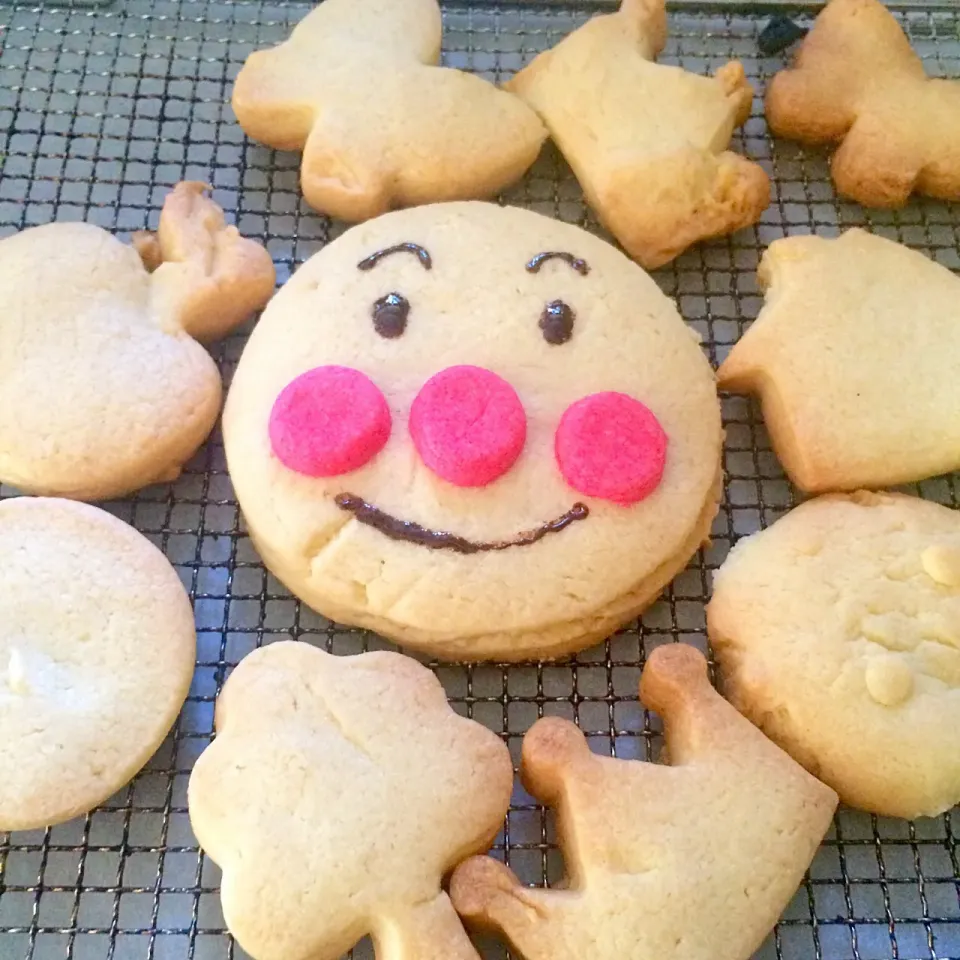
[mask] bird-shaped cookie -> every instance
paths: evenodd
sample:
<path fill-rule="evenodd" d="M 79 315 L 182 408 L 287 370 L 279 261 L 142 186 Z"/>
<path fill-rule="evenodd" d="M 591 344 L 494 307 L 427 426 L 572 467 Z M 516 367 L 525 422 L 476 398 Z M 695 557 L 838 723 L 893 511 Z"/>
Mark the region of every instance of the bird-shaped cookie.
<path fill-rule="evenodd" d="M 370 218 L 396 207 L 448 200 L 491 197 L 521 176 L 537 157 L 546 133 L 535 114 L 519 99 L 474 75 L 439 66 L 442 17 L 436 0 L 326 0 L 299 24 L 285 43 L 251 54 L 237 77 L 231 102 L 241 126 L 250 137 L 277 149 L 302 151 L 301 186 L 308 204 L 323 212 L 352 222 Z"/>
<path fill-rule="evenodd" d="M 872 207 L 902 207 L 913 191 L 948 200 L 960 200 L 960 81 L 927 77 L 923 63 L 897 21 L 880 0 L 830 0 L 803 43 L 792 67 L 775 75 L 766 94 L 765 112 L 775 135 L 810 143 L 840 143 L 832 162 L 832 174 L 839 193 Z"/>
<path fill-rule="evenodd" d="M 524 887 L 504 864 L 483 856 L 467 860 L 452 875 L 451 897 L 465 920 L 502 932 L 525 960 L 745 960 L 754 952 L 794 893 L 829 824 L 836 805 L 836 795 L 804 771 L 715 692 L 709 682 L 704 657 L 690 646 L 674 645 L 658 648 L 650 657 L 639 687 L 644 703 L 664 716 L 670 766 L 594 756 L 576 725 L 555 717 L 538 720 L 523 741 L 521 774 L 532 795 L 555 808 L 568 877 L 563 889 L 547 890 Z"/>
<path fill-rule="evenodd" d="M 29 229 L 0 241 L 0 287 L 5 301 L 0 326 L 0 481 L 32 493 L 91 500 L 120 496 L 151 483 L 173 480 L 209 433 L 219 412 L 222 385 L 215 362 L 197 341 L 219 338 L 265 304 L 274 290 L 274 264 L 265 249 L 225 224 L 222 211 L 205 193 L 203 183 L 179 183 L 166 199 L 156 234 L 136 234 L 131 247 L 97 226 L 63 221 Z"/>

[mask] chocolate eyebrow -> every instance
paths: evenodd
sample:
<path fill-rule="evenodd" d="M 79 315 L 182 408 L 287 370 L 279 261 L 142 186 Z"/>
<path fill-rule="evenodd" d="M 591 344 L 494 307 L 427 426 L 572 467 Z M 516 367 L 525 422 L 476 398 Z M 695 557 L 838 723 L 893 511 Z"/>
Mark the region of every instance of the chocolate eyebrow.
<path fill-rule="evenodd" d="M 526 270 L 531 273 L 538 273 L 544 263 L 552 259 L 559 259 L 566 263 L 583 277 L 589 273 L 589 266 L 586 261 L 568 252 L 552 251 L 545 251 L 535 255 L 525 266 Z"/>
<path fill-rule="evenodd" d="M 416 243 L 408 242 L 403 242 L 378 251 L 366 257 L 357 264 L 357 268 L 362 271 L 367 271 L 372 269 L 384 258 L 397 253 L 407 253 L 415 255 L 425 270 L 432 270 L 432 258 L 426 249 Z"/>

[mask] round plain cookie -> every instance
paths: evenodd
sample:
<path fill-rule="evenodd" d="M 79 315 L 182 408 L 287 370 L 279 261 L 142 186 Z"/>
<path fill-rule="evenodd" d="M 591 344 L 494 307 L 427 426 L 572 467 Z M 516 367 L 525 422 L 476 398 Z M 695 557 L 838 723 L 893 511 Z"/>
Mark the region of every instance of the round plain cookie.
<path fill-rule="evenodd" d="M 216 364 L 199 342 L 222 336 L 266 302 L 275 287 L 271 257 L 260 245 L 241 237 L 199 183 L 179 183 L 165 200 L 157 234 L 138 233 L 130 246 L 96 225 L 62 222 L 30 228 L 0 241 L 0 410 L 0 480 L 28 493 L 93 500 L 117 497 L 152 483 L 172 481 L 211 431 L 221 407 L 221 380 Z"/>
<path fill-rule="evenodd" d="M 242 355 L 224 410 L 224 437 L 230 473 L 252 536 L 267 565 L 293 592 L 331 619 L 376 630 L 401 644 L 447 658 L 515 660 L 552 657 L 586 647 L 640 613 L 684 566 L 706 537 L 717 508 L 722 431 L 714 376 L 693 333 L 651 278 L 612 246 L 582 230 L 525 210 L 480 203 L 453 203 L 394 212 L 349 230 L 302 266 L 265 311 Z"/>
<path fill-rule="evenodd" d="M 707 616 L 710 638 L 718 657 L 726 692 L 735 705 L 813 774 L 835 789 L 845 803 L 879 814 L 909 818 L 938 815 L 960 801 L 960 751 L 956 748 L 960 721 L 960 514 L 946 507 L 905 495 L 859 493 L 849 496 L 826 496 L 804 503 L 764 531 L 739 542 L 716 574 Z"/>
<path fill-rule="evenodd" d="M 0 831 L 30 829 L 60 823 L 92 809 L 128 782 L 154 753 L 172 725 L 186 697 L 193 673 L 196 643 L 192 607 L 176 573 L 161 552 L 133 528 L 95 507 L 60 499 L 19 498 L 0 501 L 0 732 Z"/>

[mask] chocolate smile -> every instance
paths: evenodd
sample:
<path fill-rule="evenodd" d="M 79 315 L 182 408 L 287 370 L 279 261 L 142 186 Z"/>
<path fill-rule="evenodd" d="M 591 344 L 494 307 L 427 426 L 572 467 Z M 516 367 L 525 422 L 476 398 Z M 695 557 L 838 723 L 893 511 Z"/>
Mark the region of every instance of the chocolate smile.
<path fill-rule="evenodd" d="M 464 554 L 502 550 L 516 546 L 525 546 L 535 543 L 551 533 L 558 533 L 576 521 L 585 519 L 589 514 L 588 506 L 576 502 L 570 510 L 536 528 L 522 532 L 510 540 L 496 541 L 473 541 L 455 534 L 430 529 L 414 522 L 401 520 L 356 496 L 346 492 L 337 495 L 334 499 L 338 507 L 353 514 L 358 521 L 372 527 L 391 539 L 415 543 L 431 549 L 445 549 Z"/>

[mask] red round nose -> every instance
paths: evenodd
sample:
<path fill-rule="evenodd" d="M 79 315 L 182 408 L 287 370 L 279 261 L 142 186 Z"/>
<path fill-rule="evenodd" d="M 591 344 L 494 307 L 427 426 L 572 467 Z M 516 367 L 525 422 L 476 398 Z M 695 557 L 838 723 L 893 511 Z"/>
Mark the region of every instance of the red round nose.
<path fill-rule="evenodd" d="M 582 494 L 626 505 L 636 503 L 650 495 L 660 483 L 666 460 L 667 436 L 656 417 L 644 404 L 625 394 L 614 392 L 602 392 L 587 396 L 568 407 L 561 418 L 555 437 L 555 453 L 560 470 L 568 484 Z"/>
<path fill-rule="evenodd" d="M 358 469 L 382 449 L 391 432 L 391 415 L 383 394 L 369 378 L 355 369 L 332 365 L 314 368 L 298 376 L 281 391 L 272 408 L 268 428 L 272 449 L 280 461 L 291 470 L 313 477 L 331 477 Z"/>
<path fill-rule="evenodd" d="M 436 374 L 425 383 L 411 405 L 409 425 L 413 442 L 424 463 L 437 475 L 453 484 L 465 487 L 485 486 L 504 474 L 518 458 L 526 440 L 526 418 L 520 399 L 510 384 L 489 370 L 473 366 L 463 365 L 448 368 Z"/>

